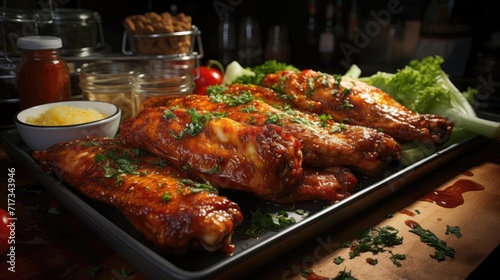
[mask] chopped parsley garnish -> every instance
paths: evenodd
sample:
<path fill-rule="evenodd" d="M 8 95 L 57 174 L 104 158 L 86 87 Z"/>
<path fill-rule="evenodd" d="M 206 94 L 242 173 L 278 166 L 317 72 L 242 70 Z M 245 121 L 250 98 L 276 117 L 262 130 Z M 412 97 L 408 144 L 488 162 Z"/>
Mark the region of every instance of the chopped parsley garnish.
<path fill-rule="evenodd" d="M 242 91 L 238 94 L 229 94 L 213 91 L 213 92 L 206 93 L 210 95 L 210 101 L 216 103 L 224 103 L 228 105 L 229 106 L 236 106 L 245 104 L 254 100 L 254 97 L 252 93 L 248 91 Z"/>
<path fill-rule="evenodd" d="M 334 264 L 339 265 L 344 262 L 344 259 L 342 257 L 338 256 L 339 257 L 334 258 L 334 261 L 333 259 Z"/>
<path fill-rule="evenodd" d="M 334 74 L 333 76 L 334 80 L 334 84 L 336 85 L 340 85 L 342 80 L 342 75 L 338 74 Z"/>
<path fill-rule="evenodd" d="M 171 200 L 172 199 L 172 195 L 169 192 L 165 191 L 162 196 L 162 200 L 163 202 L 167 202 Z"/>
<path fill-rule="evenodd" d="M 270 112 L 266 112 L 266 117 L 265 124 L 274 124 L 279 125 L 280 119 L 281 118 L 279 114 L 274 114 Z"/>
<path fill-rule="evenodd" d="M 167 161 L 160 159 L 152 161 L 151 160 L 151 164 L 152 164 L 158 167 L 163 167 L 169 165 L 169 163 Z"/>
<path fill-rule="evenodd" d="M 105 162 L 103 168 L 105 172 L 104 177 L 109 178 L 116 177 L 118 186 L 122 183 L 123 178 L 121 178 L 121 174 L 146 175 L 144 174 L 140 174 L 137 169 L 137 165 L 133 163 L 139 159 L 133 158 L 132 155 L 123 150 L 117 149 L 110 149 L 105 151 L 105 153 L 99 153 L 94 156 L 95 163 L 101 162 Z M 137 155 L 137 154 L 142 153 L 139 149 L 133 149 L 132 152 Z"/>
<path fill-rule="evenodd" d="M 349 101 L 344 99 L 343 102 L 340 107 L 343 108 L 352 108 L 355 106 L 353 105 L 350 103 L 349 102 Z"/>
<path fill-rule="evenodd" d="M 321 80 L 321 84 L 326 87 L 329 87 L 330 85 L 329 78 L 328 80 L 327 76 L 323 76 Z"/>
<path fill-rule="evenodd" d="M 297 117 L 293 118 L 290 120 L 294 123 L 306 125 L 311 125 L 311 122 L 308 120 L 303 118 Z"/>
<path fill-rule="evenodd" d="M 391 226 L 384 226 L 386 227 L 368 229 L 356 234 L 356 240 L 344 242 L 343 247 L 350 248 L 349 257 L 352 259 L 359 256 L 363 253 L 370 252 L 374 255 L 388 251 L 391 255 L 390 260 L 397 266 L 401 266 L 399 260 L 403 260 L 407 257 L 402 254 L 394 254 L 389 250 L 387 248 L 402 244 L 403 237 L 398 236 L 399 231 Z M 377 265 L 378 260 L 369 258 L 367 262 L 373 265 Z"/>
<path fill-rule="evenodd" d="M 215 95 L 221 94 L 225 94 L 227 91 L 227 87 L 223 85 L 210 85 L 212 86 L 208 86 L 206 90 L 206 94 L 210 96 Z"/>
<path fill-rule="evenodd" d="M 351 88 L 344 88 L 342 91 L 343 94 L 346 95 L 351 93 L 352 92 Z"/>
<path fill-rule="evenodd" d="M 461 238 L 462 237 L 460 228 L 457 226 L 451 226 L 447 225 L 447 228 L 445 234 L 452 234 L 456 236 L 457 238 Z"/>
<path fill-rule="evenodd" d="M 193 136 L 199 133 L 203 128 L 206 122 L 211 119 L 212 114 L 206 114 L 200 113 L 197 111 L 193 109 L 189 109 L 187 110 L 191 117 L 191 123 L 187 124 L 185 130 L 184 128 L 184 133 L 189 134 L 187 135 Z"/>
<path fill-rule="evenodd" d="M 178 117 L 169 109 L 168 109 L 164 111 L 163 116 L 164 119 L 172 119 Z"/>
<path fill-rule="evenodd" d="M 227 117 L 227 113 L 225 112 L 211 112 L 211 113 L 214 118 L 222 118 Z"/>
<path fill-rule="evenodd" d="M 330 131 L 330 133 L 335 133 L 343 131 L 347 129 L 347 125 L 342 123 L 339 123 L 339 124 L 332 127 Z"/>
<path fill-rule="evenodd" d="M 328 122 L 332 120 L 332 116 L 330 115 L 324 114 L 322 114 L 318 116 L 318 118 L 320 122 L 320 126 L 322 127 L 326 127 L 328 123 Z"/>
<path fill-rule="evenodd" d="M 201 113 L 194 109 L 187 109 L 186 111 L 191 117 L 191 122 L 186 124 L 185 128 L 176 135 L 173 131 L 170 131 L 170 134 L 176 139 L 180 139 L 184 137 L 185 135 L 194 136 L 201 132 L 208 121 L 211 120 L 214 115 L 211 113 Z M 167 109 L 166 112 L 168 111 Z"/>
<path fill-rule="evenodd" d="M 254 212 L 251 212 L 250 222 L 249 226 L 244 229 L 243 235 L 249 237 L 257 237 L 270 230 L 275 231 L 282 229 L 292 224 L 296 223 L 295 217 L 290 217 L 287 211 L 281 210 L 273 214 L 271 211 L 264 211 L 258 207 Z M 294 211 L 297 212 L 297 210 Z"/>
<path fill-rule="evenodd" d="M 292 116 L 296 116 L 298 113 L 298 112 L 290 107 L 291 106 L 287 104 L 282 110 L 283 111 L 287 114 Z"/>
<path fill-rule="evenodd" d="M 208 173 L 206 174 L 210 174 L 219 173 L 221 171 L 220 166 L 217 164 L 215 164 L 212 168 L 204 172 Z"/>
<path fill-rule="evenodd" d="M 312 78 L 308 78 L 308 89 L 306 93 L 308 95 L 312 96 L 314 93 L 315 83 L 315 79 L 311 77 Z"/>
<path fill-rule="evenodd" d="M 94 161 L 97 162 L 102 162 L 106 160 L 108 158 L 103 154 L 96 154 L 94 157 Z"/>
<path fill-rule="evenodd" d="M 96 146 L 99 144 L 94 141 L 87 141 L 84 143 L 84 147 L 89 147 Z"/>
<path fill-rule="evenodd" d="M 389 251 L 389 252 L 391 255 L 391 257 L 389 258 L 396 266 L 400 267 L 403 265 L 398 261 L 402 260 L 404 260 L 406 259 L 406 255 L 402 254 L 393 254 L 392 251 Z"/>
<path fill-rule="evenodd" d="M 247 121 L 251 124 L 255 124 L 257 121 L 257 120 L 254 116 L 250 116 L 249 120 Z"/>
<path fill-rule="evenodd" d="M 256 106 L 251 105 L 247 105 L 249 106 L 246 106 L 240 109 L 241 112 L 246 113 L 255 113 L 259 111 L 254 107 Z"/>
<path fill-rule="evenodd" d="M 434 255 L 429 255 L 433 258 L 439 261 L 444 261 L 447 257 L 454 258 L 455 254 L 455 250 L 452 248 L 447 246 L 446 242 L 440 239 L 432 232 L 417 225 L 415 225 L 409 231 L 419 236 L 421 241 L 432 247 L 436 250 Z"/>
<path fill-rule="evenodd" d="M 386 226 L 381 228 L 374 228 L 366 230 L 358 234 L 357 240 L 352 242 L 348 242 L 343 245 L 346 247 L 351 247 L 351 251 L 349 254 L 351 259 L 356 257 L 365 252 L 371 252 L 375 255 L 381 252 L 386 252 L 385 247 L 391 247 L 402 244 L 403 237 L 398 236 L 399 230 L 398 230 L 391 226 Z"/>
<path fill-rule="evenodd" d="M 299 215 L 304 216 L 308 215 L 307 211 L 306 211 L 303 209 L 295 209 L 294 212 Z"/>
<path fill-rule="evenodd" d="M 125 279 L 127 279 L 133 272 L 134 271 L 128 270 L 124 267 L 122 267 L 119 272 L 120 276 L 124 278 Z"/>
<path fill-rule="evenodd" d="M 203 191 L 211 193 L 217 193 L 217 189 L 214 187 L 209 183 L 208 182 L 204 183 L 195 182 L 195 181 L 188 179 L 182 179 L 178 181 L 178 182 L 184 186 L 189 188 L 191 192 L 201 192 Z"/>

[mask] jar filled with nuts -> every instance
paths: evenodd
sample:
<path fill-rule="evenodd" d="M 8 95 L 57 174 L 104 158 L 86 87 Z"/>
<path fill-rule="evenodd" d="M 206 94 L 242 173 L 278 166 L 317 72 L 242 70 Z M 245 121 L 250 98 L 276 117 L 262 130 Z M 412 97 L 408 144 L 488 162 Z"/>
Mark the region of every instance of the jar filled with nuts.
<path fill-rule="evenodd" d="M 199 30 L 192 24 L 192 18 L 184 13 L 180 13 L 175 16 L 167 12 L 159 14 L 155 12 L 150 12 L 140 15 L 134 15 L 126 17 L 124 23 L 126 31 L 123 36 L 127 36 L 132 49 L 132 54 L 154 56 L 165 55 L 169 56 L 182 55 L 188 55 L 193 52 L 196 39 L 199 34 Z M 126 54 L 130 54 L 127 50 L 124 44 L 121 50 Z M 122 40 L 125 45 L 127 40 Z"/>

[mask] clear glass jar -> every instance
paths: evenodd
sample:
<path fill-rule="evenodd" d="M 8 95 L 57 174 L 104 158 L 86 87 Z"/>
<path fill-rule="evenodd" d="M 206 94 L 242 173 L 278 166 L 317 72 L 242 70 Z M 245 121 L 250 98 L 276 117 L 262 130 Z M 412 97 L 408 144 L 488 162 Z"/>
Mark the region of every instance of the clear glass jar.
<path fill-rule="evenodd" d="M 84 53 L 97 51 L 104 43 L 104 37 L 102 29 L 102 21 L 99 13 L 91 10 L 83 9 L 58 8 L 53 10 L 44 9 L 35 11 L 33 16 L 34 20 L 37 25 L 39 34 L 44 35 L 50 34 L 61 38 L 63 42 L 63 46 L 62 51 L 63 55 L 78 55 Z"/>
<path fill-rule="evenodd" d="M 119 106 L 122 111 L 121 120 L 134 116 L 136 114 L 131 85 L 131 77 L 140 70 L 140 65 L 132 62 L 120 61 L 100 61 L 83 65 L 80 69 L 79 80 L 83 100 L 93 100 L 109 102 Z"/>
<path fill-rule="evenodd" d="M 71 87 L 69 70 L 66 63 L 61 56 L 62 41 L 59 37 L 49 36 L 28 36 L 17 39 L 17 45 L 22 55 L 22 61 L 18 67 L 17 76 L 18 92 L 20 105 L 20 109 L 23 109 L 34 106 L 47 103 L 67 100 L 71 100 Z"/>
<path fill-rule="evenodd" d="M 194 89 L 194 78 L 192 72 L 184 74 L 180 74 L 179 70 L 173 69 L 164 69 L 162 70 L 150 71 L 142 73 L 136 73 L 132 79 L 132 89 L 135 101 L 136 113 L 146 108 L 152 107 L 163 106 L 167 100 L 192 94 Z"/>

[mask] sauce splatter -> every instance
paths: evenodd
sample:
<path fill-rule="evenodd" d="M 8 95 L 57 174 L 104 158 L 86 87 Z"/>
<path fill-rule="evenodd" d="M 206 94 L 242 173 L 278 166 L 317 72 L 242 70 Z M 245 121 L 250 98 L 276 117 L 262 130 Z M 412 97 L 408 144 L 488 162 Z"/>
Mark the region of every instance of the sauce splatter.
<path fill-rule="evenodd" d="M 307 280 L 329 280 L 332 279 L 328 277 L 324 277 L 317 274 L 311 271 L 308 271 L 305 276 Z"/>
<path fill-rule="evenodd" d="M 462 175 L 471 177 L 475 175 L 470 171 L 469 170 L 465 170 L 461 172 L 462 174 Z"/>
<path fill-rule="evenodd" d="M 464 203 L 464 199 L 462 194 L 469 191 L 475 191 L 484 190 L 485 187 L 471 180 L 467 179 L 460 179 L 450 186 L 443 190 L 437 190 L 430 193 L 421 198 L 420 200 L 434 203 L 442 207 L 449 208 L 454 208 Z"/>
<path fill-rule="evenodd" d="M 410 220 L 406 220 L 405 223 L 407 226 L 413 229 L 420 227 L 420 226 L 416 221 Z"/>
<path fill-rule="evenodd" d="M 406 209 L 403 209 L 399 211 L 399 213 L 408 215 L 409 216 L 415 216 L 415 213 L 411 211 Z"/>

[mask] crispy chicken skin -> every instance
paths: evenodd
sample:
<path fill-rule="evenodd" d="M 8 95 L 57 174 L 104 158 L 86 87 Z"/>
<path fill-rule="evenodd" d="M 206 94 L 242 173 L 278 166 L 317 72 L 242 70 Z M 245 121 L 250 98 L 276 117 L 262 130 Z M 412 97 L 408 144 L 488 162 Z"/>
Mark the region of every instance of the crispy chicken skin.
<path fill-rule="evenodd" d="M 219 117 L 213 113 L 200 112 L 193 109 L 156 107 L 142 110 L 137 116 L 124 122 L 121 127 L 120 138 L 125 144 L 136 147 L 141 147 L 196 176 L 205 180 L 218 187 L 249 192 L 259 197 L 267 199 L 289 193 L 289 186 L 294 186 L 303 175 L 302 164 L 303 157 L 300 147 L 300 142 L 279 126 L 269 124 L 261 127 L 246 125 L 224 117 Z"/>
<path fill-rule="evenodd" d="M 33 151 L 33 158 L 39 162 L 42 171 L 55 174 L 63 181 L 87 197 L 116 206 L 139 232 L 160 251 L 169 254 L 181 254 L 191 249 L 196 250 L 203 248 L 209 251 L 220 251 L 230 255 L 234 249 L 231 239 L 234 228 L 242 222 L 243 216 L 238 205 L 224 197 L 216 194 L 214 188 L 204 183 L 200 184 L 183 172 L 157 157 L 137 149 L 126 148 L 116 139 L 98 138 L 56 144 L 43 151 Z"/>
<path fill-rule="evenodd" d="M 335 76 L 307 69 L 300 72 L 290 71 L 280 71 L 276 73 L 266 75 L 261 82 L 262 86 L 274 89 L 285 98 L 284 100 L 294 107 L 319 114 L 330 114 L 335 121 L 375 128 L 390 135 L 400 142 L 415 141 L 432 145 L 441 145 L 449 139 L 454 123 L 445 117 L 429 114 L 421 114 L 411 111 L 403 106 L 382 90 L 362 82 L 345 77 Z"/>
<path fill-rule="evenodd" d="M 170 107 L 178 106 L 188 108 L 223 113 L 228 117 L 236 121 L 259 126 L 263 126 L 271 122 L 278 125 L 300 140 L 303 157 L 304 166 L 315 167 L 349 166 L 369 176 L 377 173 L 390 162 L 399 159 L 401 149 L 400 144 L 388 135 L 374 129 L 358 126 L 342 125 L 325 119 L 321 119 L 316 115 L 282 107 L 276 102 L 272 105 L 260 100 L 262 98 L 269 102 L 273 95 L 272 90 L 257 86 L 249 85 L 232 85 L 227 87 L 225 93 L 238 98 L 245 95 L 252 98 L 242 104 L 234 104 L 230 101 L 224 102 L 215 96 L 208 96 L 192 95 L 181 98 L 169 100 L 166 105 Z"/>

